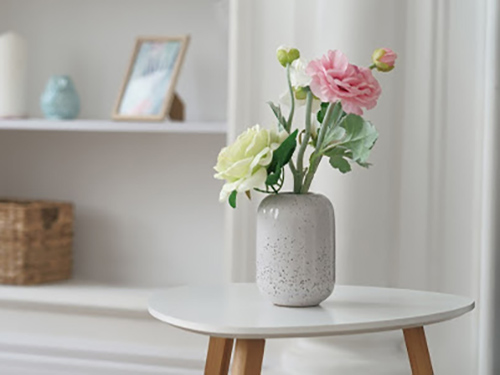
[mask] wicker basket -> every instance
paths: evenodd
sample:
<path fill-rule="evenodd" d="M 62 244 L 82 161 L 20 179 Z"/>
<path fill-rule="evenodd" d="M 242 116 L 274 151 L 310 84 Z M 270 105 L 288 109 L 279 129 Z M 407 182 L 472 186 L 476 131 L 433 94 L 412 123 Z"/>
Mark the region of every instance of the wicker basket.
<path fill-rule="evenodd" d="M 72 266 L 73 212 L 73 206 L 69 203 L 42 201 L 0 200 L 0 283 L 6 284 L 29 285 L 71 278 Z"/>

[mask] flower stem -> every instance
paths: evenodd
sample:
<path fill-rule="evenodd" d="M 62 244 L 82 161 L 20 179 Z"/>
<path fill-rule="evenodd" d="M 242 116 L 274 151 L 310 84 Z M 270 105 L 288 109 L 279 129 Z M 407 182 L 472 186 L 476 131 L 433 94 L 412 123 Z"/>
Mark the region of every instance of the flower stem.
<path fill-rule="evenodd" d="M 291 65 L 289 62 L 286 67 L 287 80 L 290 98 L 290 110 L 287 122 L 287 125 L 288 129 L 286 129 L 290 134 L 291 130 L 293 119 L 295 107 L 295 100 L 293 88 L 291 82 L 291 74 L 290 69 Z"/>
<path fill-rule="evenodd" d="M 321 162 L 322 156 L 321 149 L 322 151 L 323 146 L 322 144 L 327 130 L 327 126 L 332 119 L 333 113 L 333 109 L 336 103 L 330 103 L 328 107 L 324 118 L 322 124 L 318 137 L 316 145 L 316 150 L 312 153 L 310 165 L 301 188 L 300 193 L 304 194 L 308 192 L 311 184 L 320 162 Z"/>
<path fill-rule="evenodd" d="M 320 152 L 318 151 L 321 150 L 323 141 L 325 136 L 328 125 L 332 119 L 334 106 L 335 106 L 335 103 L 330 103 L 328 107 L 324 118 L 322 124 L 316 145 L 316 152 Z"/>
<path fill-rule="evenodd" d="M 305 194 L 309 191 L 314 175 L 316 172 L 322 157 L 320 154 L 316 155 L 313 153 L 308 171 L 306 175 L 300 192 L 301 194 Z"/>
<path fill-rule="evenodd" d="M 287 80 L 290 98 L 290 104 L 291 102 L 289 116 L 287 122 L 287 130 L 289 134 L 291 131 L 293 119 L 295 108 L 295 100 L 293 88 L 291 82 L 291 74 L 290 69 L 291 65 L 289 62 L 286 67 Z M 289 162 L 289 166 L 291 171 L 293 175 L 294 183 L 294 193 L 299 193 L 301 189 L 302 178 L 294 163 L 292 159 Z"/>
<path fill-rule="evenodd" d="M 306 108 L 305 131 L 303 139 L 301 144 L 299 148 L 297 159 L 297 170 L 299 174 L 300 178 L 300 185 L 301 185 L 304 177 L 305 171 L 304 172 L 303 162 L 305 151 L 309 142 L 311 134 L 311 111 L 313 96 L 312 92 L 308 89 L 306 100 Z M 299 193 L 302 189 L 302 185 L 298 188 Z"/>
<path fill-rule="evenodd" d="M 301 186 L 301 177 L 299 172 L 295 166 L 294 161 L 291 159 L 290 158 L 289 165 L 290 169 L 292 173 L 294 182 L 294 193 L 298 194 L 299 192 L 300 194 Z"/>

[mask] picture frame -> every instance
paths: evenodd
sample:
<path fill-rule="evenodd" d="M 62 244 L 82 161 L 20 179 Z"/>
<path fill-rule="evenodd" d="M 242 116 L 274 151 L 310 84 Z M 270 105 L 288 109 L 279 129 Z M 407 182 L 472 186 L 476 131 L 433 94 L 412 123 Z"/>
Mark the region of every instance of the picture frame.
<path fill-rule="evenodd" d="M 122 121 L 162 121 L 168 116 L 173 120 L 184 120 L 184 104 L 175 91 L 179 75 L 190 39 L 189 34 L 179 36 L 151 37 L 140 37 L 136 39 L 134 50 L 112 114 L 113 120 Z"/>

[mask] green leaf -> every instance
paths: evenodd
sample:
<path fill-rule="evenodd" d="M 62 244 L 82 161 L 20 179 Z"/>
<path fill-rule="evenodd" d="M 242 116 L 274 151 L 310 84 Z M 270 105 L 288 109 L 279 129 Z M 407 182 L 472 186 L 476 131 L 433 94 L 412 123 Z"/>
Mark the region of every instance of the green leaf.
<path fill-rule="evenodd" d="M 361 117 L 357 115 L 350 114 L 343 120 L 340 126 L 346 130 L 346 135 L 341 145 L 352 152 L 352 160 L 361 163 L 366 163 L 366 162 L 375 143 L 378 138 L 378 133 L 375 127 L 370 122 L 366 121 Z"/>
<path fill-rule="evenodd" d="M 236 190 L 233 190 L 229 196 L 228 201 L 229 205 L 233 208 L 236 208 L 236 204 L 237 192 Z"/>
<path fill-rule="evenodd" d="M 273 158 L 267 170 L 269 175 L 273 173 L 280 175 L 280 171 L 282 167 L 286 165 L 290 160 L 294 152 L 297 145 L 296 139 L 298 134 L 298 128 L 292 133 L 291 133 L 273 153 Z"/>
<path fill-rule="evenodd" d="M 270 174 L 269 174 L 265 182 L 266 185 L 270 186 L 275 185 L 279 182 L 280 176 L 280 174 L 278 173 L 274 173 L 274 172 Z"/>
<path fill-rule="evenodd" d="M 378 133 L 375 127 L 369 122 L 357 115 L 349 114 L 342 119 L 339 125 L 326 134 L 323 145 L 323 154 L 332 157 L 336 155 L 334 150 L 340 149 L 344 150 L 341 154 L 364 167 L 368 166 L 367 162 L 370 152 L 378 138 Z"/>
<path fill-rule="evenodd" d="M 321 127 L 325 127 L 325 132 L 322 140 L 321 149 L 326 147 L 334 140 L 343 138 L 343 131 L 338 125 L 341 120 L 345 115 L 340 101 L 335 103 L 331 109 L 331 114 L 327 120 L 323 119 L 323 123 Z M 329 105 L 325 111 L 328 112 Z M 320 128 L 319 132 L 323 131 Z"/>
<path fill-rule="evenodd" d="M 319 123 L 322 123 L 324 118 L 326 114 L 327 109 L 330 103 L 328 102 L 322 102 L 320 105 L 320 109 L 317 113 L 317 119 Z"/>
<path fill-rule="evenodd" d="M 279 130 L 281 131 L 286 130 L 287 126 L 287 121 L 283 115 L 282 114 L 280 106 L 275 104 L 271 102 L 268 102 L 269 105 L 272 110 L 278 121 Z"/>
<path fill-rule="evenodd" d="M 344 138 L 346 134 L 346 130 L 340 126 L 336 126 L 328 131 L 327 132 L 323 140 L 323 144 L 326 148 L 328 144 L 329 145 L 333 142 L 340 140 Z"/>
<path fill-rule="evenodd" d="M 368 168 L 373 164 L 366 162 L 359 162 L 358 160 L 357 164 L 361 166 L 361 167 Z"/>
<path fill-rule="evenodd" d="M 349 162 L 341 156 L 332 156 L 334 157 L 330 157 L 329 161 L 332 167 L 337 169 L 342 173 L 346 173 L 350 171 L 351 171 L 351 166 Z"/>
<path fill-rule="evenodd" d="M 333 125 L 337 124 L 343 115 L 345 115 L 345 112 L 344 112 L 340 101 L 336 102 L 333 109 L 332 118 L 332 125 Z"/>

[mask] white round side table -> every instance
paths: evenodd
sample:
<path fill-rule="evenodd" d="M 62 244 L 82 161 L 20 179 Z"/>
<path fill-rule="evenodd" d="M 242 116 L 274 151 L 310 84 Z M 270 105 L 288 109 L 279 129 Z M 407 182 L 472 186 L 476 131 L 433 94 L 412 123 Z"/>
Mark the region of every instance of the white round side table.
<path fill-rule="evenodd" d="M 432 375 L 433 371 L 423 326 L 453 319 L 474 309 L 474 301 L 468 298 L 453 295 L 400 289 L 348 286 L 337 286 L 332 296 L 317 307 L 307 308 L 290 308 L 274 306 L 260 294 L 255 284 L 229 284 L 222 286 L 188 286 L 172 288 L 152 295 L 149 304 L 149 312 L 156 318 L 173 326 L 210 337 L 205 370 L 205 375 L 228 375 L 234 339 L 236 343 L 231 371 L 231 375 L 257 375 L 261 373 L 265 339 L 329 336 L 396 330 L 403 330 L 406 345 L 413 375 Z"/>

